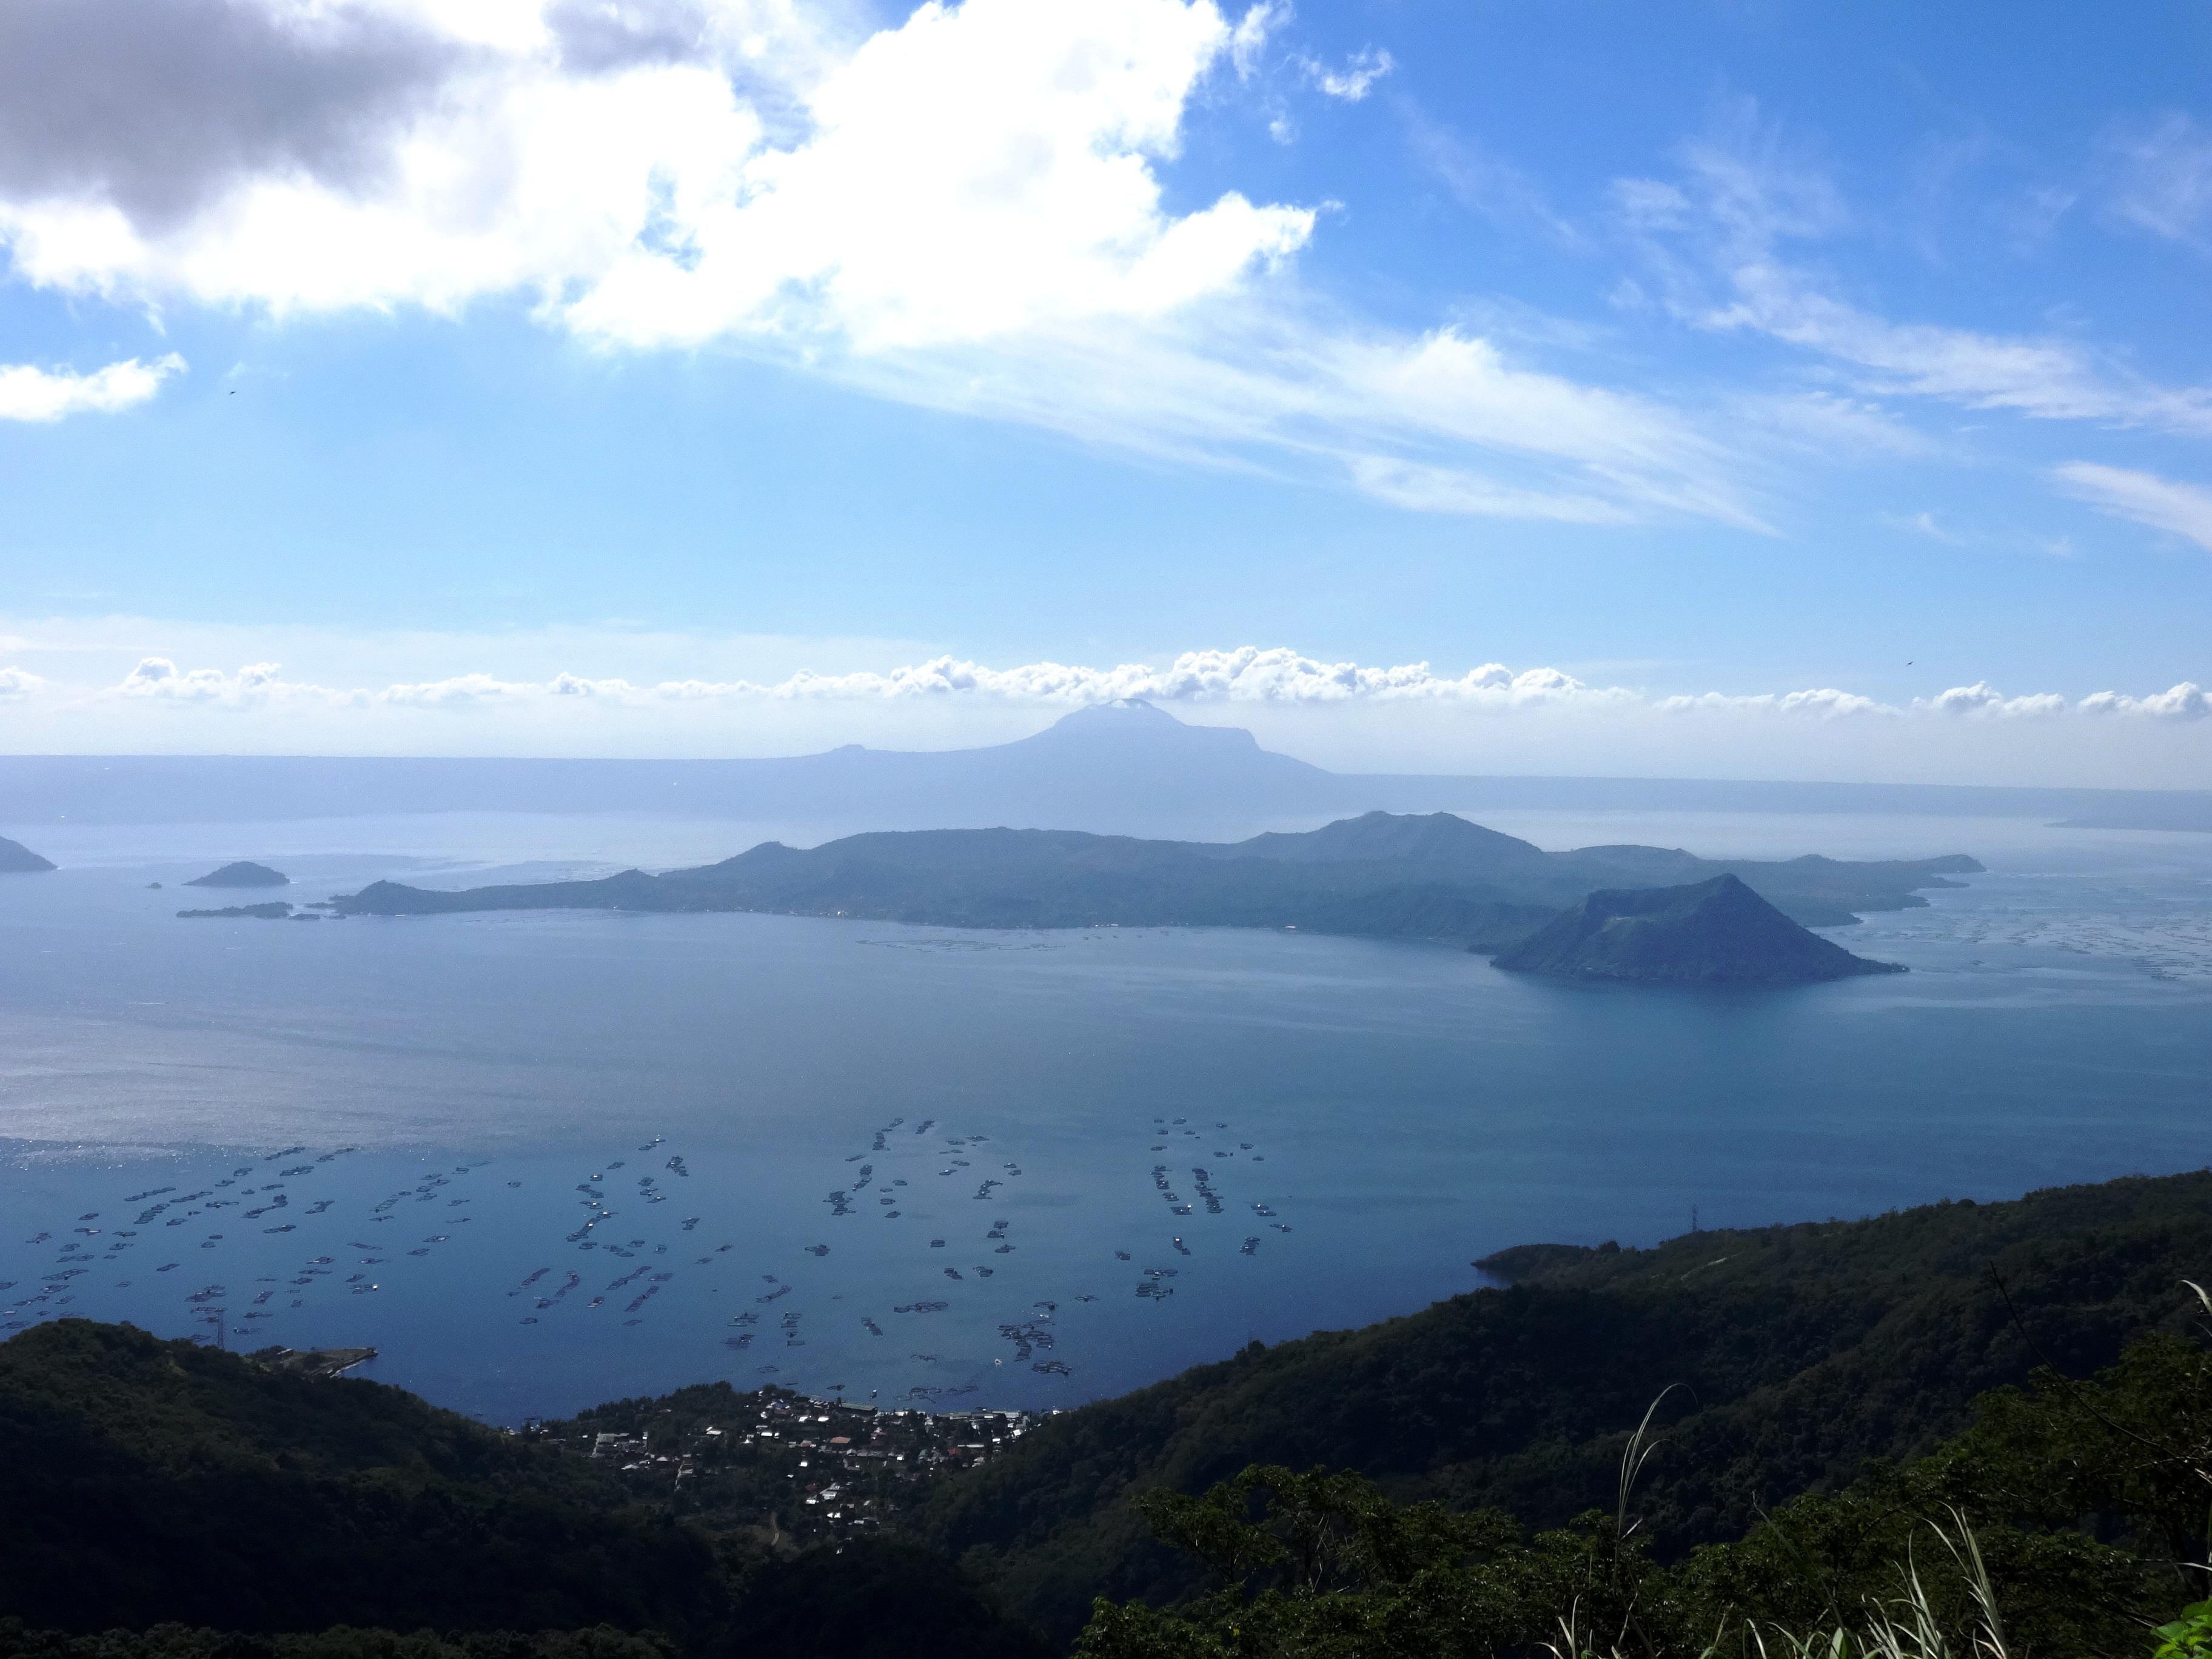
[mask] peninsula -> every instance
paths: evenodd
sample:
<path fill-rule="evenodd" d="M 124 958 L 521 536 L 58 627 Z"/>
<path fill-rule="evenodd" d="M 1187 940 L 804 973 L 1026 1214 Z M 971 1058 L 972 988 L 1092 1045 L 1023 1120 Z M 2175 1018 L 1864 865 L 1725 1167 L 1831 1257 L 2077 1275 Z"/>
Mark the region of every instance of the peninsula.
<path fill-rule="evenodd" d="M 1668 888 L 1598 891 L 1494 961 L 1501 969 L 1559 977 L 1651 984 L 1784 986 L 1905 971 L 1903 966 L 1866 959 L 1809 932 L 1771 905 L 1735 875 L 1725 873 L 1702 883 Z"/>
<path fill-rule="evenodd" d="M 633 869 L 600 879 L 434 891 L 381 881 L 334 902 L 338 914 L 393 916 L 489 910 L 586 908 L 655 912 L 747 911 L 981 928 L 1060 928 L 1115 925 L 1255 927 L 1455 943 L 1486 951 L 1510 951 L 1595 890 L 1671 885 L 1733 875 L 1797 924 L 1834 927 L 1857 921 L 1857 912 L 1923 905 L 1919 893 L 1983 868 L 1963 854 L 1911 861 L 1851 863 L 1811 856 L 1784 861 L 1711 861 L 1678 849 L 1616 845 L 1554 853 L 1446 813 L 1407 816 L 1374 812 L 1300 834 L 1267 834 L 1235 843 L 1154 841 L 1075 832 L 999 829 L 866 834 L 802 850 L 770 842 L 719 864 L 653 875 Z"/>
<path fill-rule="evenodd" d="M 0 836 L 0 873 L 25 873 L 50 872 L 57 867 L 53 863 L 16 842 Z"/>

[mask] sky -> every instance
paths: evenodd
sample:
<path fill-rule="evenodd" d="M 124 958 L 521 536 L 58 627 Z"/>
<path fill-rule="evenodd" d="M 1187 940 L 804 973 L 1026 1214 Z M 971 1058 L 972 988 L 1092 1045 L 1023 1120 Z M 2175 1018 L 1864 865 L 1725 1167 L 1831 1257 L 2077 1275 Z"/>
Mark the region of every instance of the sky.
<path fill-rule="evenodd" d="M 1340 768 L 2212 787 L 2212 6 L 1951 5 L 1482 0 L 969 0 L 957 6 L 733 0 L 16 0 L 0 12 L 0 751 L 738 755 L 1003 741 L 1087 702 L 1133 695 Z"/>

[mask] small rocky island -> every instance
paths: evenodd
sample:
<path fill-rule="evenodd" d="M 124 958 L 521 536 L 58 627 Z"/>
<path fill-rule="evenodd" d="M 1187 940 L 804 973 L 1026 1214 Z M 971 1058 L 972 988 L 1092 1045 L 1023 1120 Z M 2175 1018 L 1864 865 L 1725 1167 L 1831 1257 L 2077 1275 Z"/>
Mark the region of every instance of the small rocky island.
<path fill-rule="evenodd" d="M 250 861 L 237 861 L 224 866 L 207 874 L 183 884 L 188 886 L 216 888 L 264 888 L 289 885 L 289 878 L 282 872 L 262 864 Z"/>
<path fill-rule="evenodd" d="M 50 872 L 57 867 L 53 863 L 15 841 L 0 836 L 0 873 L 24 873 Z"/>
<path fill-rule="evenodd" d="M 1651 984 L 1787 986 L 1906 971 L 1901 965 L 1865 959 L 1805 929 L 1731 873 L 1687 886 L 1597 891 L 1494 962 L 1509 971 L 1571 978 Z"/>

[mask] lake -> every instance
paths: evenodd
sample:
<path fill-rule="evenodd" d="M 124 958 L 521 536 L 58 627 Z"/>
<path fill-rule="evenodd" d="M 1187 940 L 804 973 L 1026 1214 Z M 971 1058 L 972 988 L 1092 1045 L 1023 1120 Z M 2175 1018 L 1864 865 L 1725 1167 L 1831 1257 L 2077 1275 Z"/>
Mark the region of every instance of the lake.
<path fill-rule="evenodd" d="M 454 817 L 10 830 L 66 866 L 56 875 L 0 878 L 0 1330 L 79 1314 L 247 1346 L 375 1346 L 368 1374 L 499 1422 L 718 1377 L 896 1403 L 1052 1407 L 1127 1389 L 1242 1346 L 1402 1314 L 1483 1282 L 1473 1259 L 1529 1240 L 1647 1243 L 1689 1230 L 1818 1218 L 2205 1164 L 2212 1054 L 2212 836 L 2063 831 L 2000 820 L 1485 814 L 1484 822 L 1553 847 L 1638 839 L 1711 854 L 1978 855 L 1990 872 L 1839 937 L 1912 973 L 1779 993 L 1656 991 L 1518 980 L 1455 950 L 1273 933 L 1148 929 L 1002 935 L 784 917 L 522 914 L 302 923 L 176 920 L 185 905 L 239 902 L 177 884 L 234 857 L 275 863 L 307 900 L 386 877 L 440 885 L 692 862 L 822 829 L 641 818 Z"/>

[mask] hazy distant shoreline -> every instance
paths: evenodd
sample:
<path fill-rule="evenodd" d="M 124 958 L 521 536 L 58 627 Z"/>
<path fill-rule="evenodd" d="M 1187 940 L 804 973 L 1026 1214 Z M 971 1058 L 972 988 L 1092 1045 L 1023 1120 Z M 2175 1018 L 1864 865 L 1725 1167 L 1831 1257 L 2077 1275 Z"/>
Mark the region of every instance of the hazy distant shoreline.
<path fill-rule="evenodd" d="M 12 825 L 264 821 L 473 811 L 569 814 L 623 812 L 793 822 L 830 820 L 896 829 L 1006 827 L 1116 830 L 1182 817 L 1261 821 L 1345 817 L 1365 811 L 1630 811 L 1858 814 L 2031 819 L 2082 828 L 2212 831 L 2212 792 L 1742 780 L 1340 774 L 1264 749 L 1241 728 L 1193 726 L 1143 705 L 1082 709 L 1030 738 L 984 748 L 938 751 L 872 750 L 854 746 L 798 757 L 714 760 L 201 756 L 0 756 L 0 830 Z"/>

